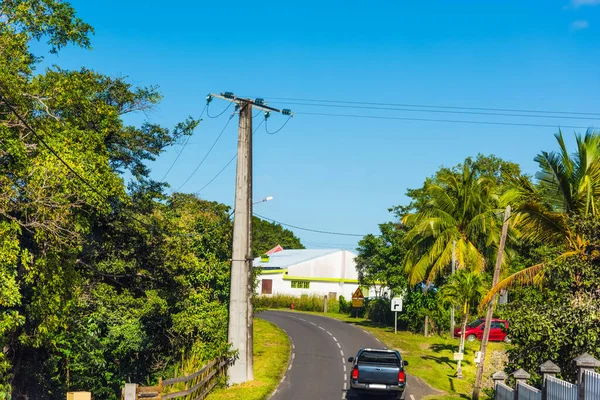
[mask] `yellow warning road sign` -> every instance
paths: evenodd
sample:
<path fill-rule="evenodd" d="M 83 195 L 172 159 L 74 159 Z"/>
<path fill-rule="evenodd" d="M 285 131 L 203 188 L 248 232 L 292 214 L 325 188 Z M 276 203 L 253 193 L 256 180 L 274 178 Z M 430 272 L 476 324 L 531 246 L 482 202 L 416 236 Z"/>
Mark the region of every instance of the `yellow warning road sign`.
<path fill-rule="evenodd" d="M 359 308 L 363 307 L 364 296 L 360 287 L 358 287 L 354 293 L 352 295 L 352 307 L 355 308 Z"/>

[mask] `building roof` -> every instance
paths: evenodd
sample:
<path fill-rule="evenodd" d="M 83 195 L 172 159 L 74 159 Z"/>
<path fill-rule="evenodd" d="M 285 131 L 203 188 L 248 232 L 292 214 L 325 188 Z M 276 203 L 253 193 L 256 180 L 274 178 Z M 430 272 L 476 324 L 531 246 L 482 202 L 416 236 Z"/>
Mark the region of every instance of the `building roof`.
<path fill-rule="evenodd" d="M 255 258 L 253 262 L 253 267 L 261 267 L 264 269 L 285 269 L 291 266 L 295 265 L 341 251 L 348 251 L 343 249 L 297 249 L 293 250 L 285 250 L 274 253 L 270 256 L 269 262 L 263 263 L 260 257 Z"/>

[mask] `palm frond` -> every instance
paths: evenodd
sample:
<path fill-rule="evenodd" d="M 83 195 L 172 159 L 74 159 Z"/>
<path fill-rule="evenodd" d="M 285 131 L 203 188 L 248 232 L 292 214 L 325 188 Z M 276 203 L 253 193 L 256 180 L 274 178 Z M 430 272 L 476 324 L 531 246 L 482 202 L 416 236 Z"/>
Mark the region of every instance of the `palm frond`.
<path fill-rule="evenodd" d="M 536 275 L 543 269 L 545 265 L 544 263 L 540 263 L 522 270 L 513 274 L 499 282 L 496 286 L 492 287 L 489 292 L 485 295 L 480 304 L 480 308 L 482 307 L 494 298 L 494 296 L 502 290 L 507 289 L 517 284 L 529 284 L 533 283 Z"/>

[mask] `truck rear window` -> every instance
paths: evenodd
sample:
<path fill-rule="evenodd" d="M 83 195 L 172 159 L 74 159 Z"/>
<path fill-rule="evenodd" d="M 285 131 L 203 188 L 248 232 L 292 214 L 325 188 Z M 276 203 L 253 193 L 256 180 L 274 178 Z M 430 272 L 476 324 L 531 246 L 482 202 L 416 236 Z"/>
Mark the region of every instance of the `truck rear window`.
<path fill-rule="evenodd" d="M 400 361 L 398 357 L 397 357 L 395 353 L 382 352 L 364 351 L 359 355 L 357 362 L 360 363 L 365 363 L 388 364 L 398 366 Z"/>

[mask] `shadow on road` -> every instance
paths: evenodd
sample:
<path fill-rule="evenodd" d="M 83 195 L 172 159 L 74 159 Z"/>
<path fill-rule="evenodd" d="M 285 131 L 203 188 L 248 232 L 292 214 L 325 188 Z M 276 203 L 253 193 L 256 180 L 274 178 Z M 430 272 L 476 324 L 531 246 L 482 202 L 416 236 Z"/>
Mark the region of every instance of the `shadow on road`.
<path fill-rule="evenodd" d="M 382 395 L 368 395 L 357 393 L 351 389 L 346 391 L 346 395 L 344 398 L 347 400 L 387 400 L 396 399 L 396 397 L 394 396 Z M 405 397 L 408 399 L 408 396 Z"/>

